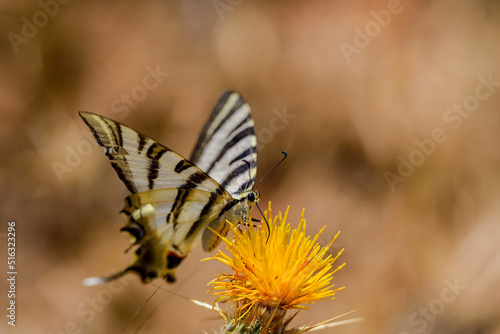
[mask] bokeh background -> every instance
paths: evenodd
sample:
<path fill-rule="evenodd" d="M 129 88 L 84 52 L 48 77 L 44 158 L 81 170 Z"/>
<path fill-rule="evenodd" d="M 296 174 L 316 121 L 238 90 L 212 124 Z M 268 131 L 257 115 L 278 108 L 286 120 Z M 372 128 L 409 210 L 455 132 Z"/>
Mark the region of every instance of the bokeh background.
<path fill-rule="evenodd" d="M 162 289 L 153 295 L 159 283 L 144 285 L 132 274 L 112 286 L 84 287 L 80 282 L 85 277 L 110 274 L 128 265 L 132 255 L 122 253 L 129 243 L 127 235 L 118 231 L 126 220 L 118 214 L 127 192 L 77 115 L 78 110 L 91 111 L 121 121 L 188 157 L 206 119 L 222 91 L 230 88 L 241 93 L 252 107 L 259 143 L 258 169 L 261 177 L 281 158 L 281 150 L 288 150 L 289 158 L 259 186 L 262 206 L 272 199 L 274 212 L 290 207 L 290 220 L 297 223 L 304 207 L 310 234 L 327 225 L 320 242 L 327 244 L 339 229 L 341 233 L 331 252 L 346 249 L 340 260 L 348 265 L 335 276 L 334 284 L 347 287 L 332 301 L 319 302 L 297 316 L 293 325 L 313 324 L 355 309 L 355 313 L 340 319 L 363 317 L 365 321 L 322 331 L 328 333 L 500 333 L 500 172 L 500 24 L 500 4 L 494 1 L 234 1 L 65 1 L 1 1 L 0 39 L 0 190 L 0 266 L 6 274 L 7 221 L 17 222 L 17 327 L 8 326 L 5 315 L 8 300 L 6 279 L 0 279 L 1 333 L 209 333 L 223 324 L 216 314 Z M 162 286 L 183 296 L 212 303 L 214 296 L 204 294 L 219 265 L 199 260 L 207 255 L 197 248 L 178 269 L 178 284 Z M 154 88 L 143 89 L 148 72 L 161 72 Z"/>

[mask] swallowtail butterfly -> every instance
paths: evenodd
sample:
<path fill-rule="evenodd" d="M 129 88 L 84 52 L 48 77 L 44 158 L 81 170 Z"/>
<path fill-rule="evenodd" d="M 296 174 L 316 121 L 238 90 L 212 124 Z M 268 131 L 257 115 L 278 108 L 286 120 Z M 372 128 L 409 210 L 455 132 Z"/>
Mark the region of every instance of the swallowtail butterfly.
<path fill-rule="evenodd" d="M 122 271 L 107 278 L 89 278 L 84 282 L 88 285 L 100 284 L 117 278 L 128 272 L 137 272 L 145 283 L 160 276 L 170 282 L 175 282 L 175 269 L 201 239 L 204 251 L 210 252 L 221 242 L 220 237 L 207 227 L 225 236 L 229 230 L 225 219 L 237 224 L 248 222 L 250 209 L 259 200 L 259 193 L 254 189 L 257 163 L 257 142 L 254 130 L 254 124 L 249 106 L 237 92 L 226 91 L 220 98 L 202 131 L 190 159 L 186 159 L 160 143 L 116 121 L 88 112 L 78 112 L 99 144 L 105 148 L 105 153 L 118 176 L 131 193 L 125 200 L 125 206 L 121 212 L 125 214 L 128 223 L 121 229 L 131 234 L 131 247 L 136 246 L 134 262 Z"/>

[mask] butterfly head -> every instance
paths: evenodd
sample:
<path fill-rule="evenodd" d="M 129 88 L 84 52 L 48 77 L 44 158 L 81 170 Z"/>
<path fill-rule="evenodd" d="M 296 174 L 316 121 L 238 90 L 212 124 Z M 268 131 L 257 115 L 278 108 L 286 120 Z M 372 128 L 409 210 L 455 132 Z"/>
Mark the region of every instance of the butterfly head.
<path fill-rule="evenodd" d="M 258 201 L 260 196 L 259 192 L 255 190 L 250 190 L 241 194 L 241 198 L 239 199 L 230 212 L 228 212 L 228 216 L 225 218 L 231 221 L 239 221 L 240 218 L 245 223 L 249 221 L 249 212 Z"/>

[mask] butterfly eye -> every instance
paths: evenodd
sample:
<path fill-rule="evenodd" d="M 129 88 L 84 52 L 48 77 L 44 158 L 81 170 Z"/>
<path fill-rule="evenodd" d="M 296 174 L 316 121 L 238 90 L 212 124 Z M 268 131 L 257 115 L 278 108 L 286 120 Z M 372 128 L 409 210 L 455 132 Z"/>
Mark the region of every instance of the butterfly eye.
<path fill-rule="evenodd" d="M 248 194 L 247 199 L 252 202 L 254 202 L 256 199 L 255 194 L 252 192 Z"/>

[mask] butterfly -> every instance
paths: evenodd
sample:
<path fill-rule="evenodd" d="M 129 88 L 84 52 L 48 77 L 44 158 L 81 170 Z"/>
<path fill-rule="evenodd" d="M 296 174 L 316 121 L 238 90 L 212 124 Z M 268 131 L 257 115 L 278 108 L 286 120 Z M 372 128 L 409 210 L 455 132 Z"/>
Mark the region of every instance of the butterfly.
<path fill-rule="evenodd" d="M 259 199 L 259 193 L 254 189 L 257 163 L 257 142 L 250 107 L 238 93 L 229 90 L 222 94 L 201 133 L 189 160 L 154 140 L 116 121 L 88 112 L 78 112 L 99 145 L 103 147 L 112 167 L 131 194 L 125 198 L 125 204 L 121 213 L 125 214 L 128 223 L 120 230 L 130 233 L 131 239 L 130 248 L 136 246 L 134 262 L 120 272 L 105 278 L 91 277 L 84 284 L 93 285 L 108 282 L 130 272 L 138 273 L 144 283 L 161 276 L 168 282 L 176 282 L 175 270 L 191 250 L 201 241 L 204 251 L 209 252 L 216 248 L 228 231 L 227 220 L 237 224 L 248 222 L 250 210 Z"/>

